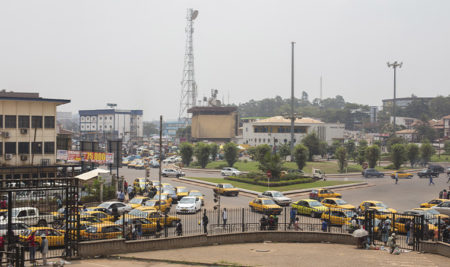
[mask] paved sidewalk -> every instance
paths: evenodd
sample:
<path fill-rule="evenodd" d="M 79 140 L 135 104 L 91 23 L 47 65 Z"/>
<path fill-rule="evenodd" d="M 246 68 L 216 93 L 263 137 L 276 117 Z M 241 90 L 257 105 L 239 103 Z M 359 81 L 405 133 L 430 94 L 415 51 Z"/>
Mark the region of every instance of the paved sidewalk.
<path fill-rule="evenodd" d="M 431 254 L 423 254 L 415 252 L 409 252 L 398 255 L 392 255 L 385 251 L 369 250 L 360 250 L 348 245 L 317 243 L 252 243 L 246 244 L 223 245 L 147 252 L 120 254 L 121 259 L 95 259 L 72 262 L 71 267 L 88 266 L 128 266 L 132 265 L 139 266 L 167 266 L 171 267 L 184 266 L 193 266 L 188 263 L 200 266 L 317 266 L 366 266 L 425 266 L 430 267 L 439 266 L 449 266 L 450 259 L 442 256 Z M 133 258 L 141 259 L 136 262 Z"/>

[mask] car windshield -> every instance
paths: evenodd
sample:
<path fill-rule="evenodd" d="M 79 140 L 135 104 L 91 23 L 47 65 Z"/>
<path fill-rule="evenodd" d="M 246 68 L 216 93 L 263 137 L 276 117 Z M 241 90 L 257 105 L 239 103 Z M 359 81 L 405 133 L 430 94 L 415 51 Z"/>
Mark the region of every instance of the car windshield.
<path fill-rule="evenodd" d="M 143 211 L 139 210 L 135 210 L 137 209 L 131 211 L 127 214 L 134 216 L 139 217 L 147 217 L 147 213 Z"/>
<path fill-rule="evenodd" d="M 262 203 L 265 205 L 274 205 L 275 203 L 273 200 L 269 199 L 266 199 L 262 200 Z"/>
<path fill-rule="evenodd" d="M 128 203 L 133 204 L 141 204 L 143 200 L 142 198 L 134 198 Z"/>
<path fill-rule="evenodd" d="M 178 188 L 177 191 L 178 193 L 182 193 L 190 191 L 186 188 Z"/>
<path fill-rule="evenodd" d="M 96 233 L 97 231 L 97 227 L 91 226 L 87 228 L 86 231 L 88 233 Z"/>
<path fill-rule="evenodd" d="M 381 207 L 387 209 L 387 206 L 384 204 L 380 202 L 374 204 L 378 207 Z"/>
<path fill-rule="evenodd" d="M 347 202 L 341 199 L 337 199 L 336 202 L 338 205 L 346 205 L 347 203 Z"/>
<path fill-rule="evenodd" d="M 187 197 L 183 198 L 179 201 L 179 203 L 184 204 L 190 204 L 195 203 L 195 199 L 193 198 L 185 198 Z"/>
<path fill-rule="evenodd" d="M 98 206 L 104 208 L 108 208 L 109 207 L 109 203 L 102 203 Z"/>
<path fill-rule="evenodd" d="M 429 213 L 433 215 L 439 215 L 440 213 L 434 209 L 430 209 L 425 211 L 425 212 Z"/>
<path fill-rule="evenodd" d="M 223 188 L 235 188 L 230 184 L 223 184 Z"/>
<path fill-rule="evenodd" d="M 273 193 L 273 197 L 284 197 L 284 195 L 282 193 L 278 192 L 273 192 L 272 195 Z"/>
<path fill-rule="evenodd" d="M 156 205 L 156 201 L 147 201 L 146 203 L 145 201 L 145 206 L 155 206 Z"/>
<path fill-rule="evenodd" d="M 309 205 L 312 207 L 318 207 L 323 206 L 320 202 L 316 201 L 312 201 L 308 203 L 310 204 Z"/>
<path fill-rule="evenodd" d="M 200 192 L 193 192 L 189 193 L 189 196 L 202 196 L 202 193 Z"/>

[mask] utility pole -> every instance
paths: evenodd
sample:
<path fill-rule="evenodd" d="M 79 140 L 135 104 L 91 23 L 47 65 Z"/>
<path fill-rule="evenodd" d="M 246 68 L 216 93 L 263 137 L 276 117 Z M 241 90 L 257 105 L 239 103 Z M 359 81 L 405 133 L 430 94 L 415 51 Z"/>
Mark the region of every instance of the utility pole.
<path fill-rule="evenodd" d="M 161 182 L 162 166 L 162 159 L 161 161 L 162 155 L 162 122 L 163 118 L 161 114 L 160 116 L 160 127 L 159 150 L 159 193 L 158 191 L 159 197 L 159 210 L 161 213 L 161 186 L 162 180 Z"/>
<path fill-rule="evenodd" d="M 295 42 L 291 42 L 291 50 L 292 48 L 291 57 L 291 115 L 290 113 L 291 119 L 291 125 L 290 129 L 291 139 L 290 145 L 291 157 L 291 161 L 293 161 L 294 138 L 294 124 L 295 120 L 294 111 L 294 48 Z"/>
<path fill-rule="evenodd" d="M 392 67 L 394 70 L 394 89 L 393 108 L 393 132 L 395 136 L 396 130 L 396 73 L 397 67 L 400 68 L 401 68 L 403 63 L 395 61 L 392 63 L 387 62 L 387 66 L 390 67 Z"/>

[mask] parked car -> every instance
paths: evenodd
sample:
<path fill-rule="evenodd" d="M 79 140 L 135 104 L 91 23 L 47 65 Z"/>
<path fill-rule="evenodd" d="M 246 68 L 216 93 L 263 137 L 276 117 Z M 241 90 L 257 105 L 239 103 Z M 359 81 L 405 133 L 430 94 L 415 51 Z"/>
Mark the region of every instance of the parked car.
<path fill-rule="evenodd" d="M 427 178 L 431 175 L 433 177 L 438 177 L 440 173 L 428 168 L 429 169 L 423 169 L 416 174 L 421 178 Z"/>
<path fill-rule="evenodd" d="M 230 167 L 224 167 L 221 171 L 221 175 L 224 176 L 239 176 L 241 173 L 242 172 L 234 168 Z"/>
<path fill-rule="evenodd" d="M 442 214 L 449 215 L 450 217 L 450 200 L 447 200 L 437 205 L 432 207 L 432 208 L 437 210 L 437 211 Z"/>
<path fill-rule="evenodd" d="M 37 243 L 37 247 L 41 246 L 42 240 L 42 236 L 45 235 L 48 241 L 48 246 L 51 247 L 57 247 L 64 246 L 64 233 L 61 232 L 50 227 L 32 227 L 26 230 L 25 230 L 21 233 L 19 237 L 21 242 L 25 242 L 34 231 L 35 237 L 35 242 Z"/>
<path fill-rule="evenodd" d="M 261 197 L 266 197 L 271 199 L 275 201 L 278 205 L 283 206 L 289 206 L 292 201 L 292 199 L 288 197 L 285 197 L 281 192 L 277 191 L 266 191 L 261 194 Z"/>
<path fill-rule="evenodd" d="M 177 178 L 181 177 L 185 175 L 184 172 L 178 170 L 172 169 L 163 169 L 161 175 L 164 177 L 177 177 Z"/>
<path fill-rule="evenodd" d="M 434 172 L 443 173 L 445 172 L 445 168 L 443 166 L 435 164 L 430 164 L 428 167 L 428 169 L 430 169 L 434 171 Z"/>
<path fill-rule="evenodd" d="M 37 226 L 44 227 L 49 225 L 53 223 L 54 219 L 54 218 L 53 214 L 41 213 L 40 213 L 38 209 L 33 207 L 22 207 L 18 208 L 13 208 L 11 214 L 12 220 L 17 219 L 15 220 L 23 222 L 26 224 L 32 226 Z M 6 218 L 9 215 L 5 214 Z"/>
<path fill-rule="evenodd" d="M 439 204 L 443 202 L 447 201 L 447 199 L 434 199 L 432 200 L 431 200 L 427 202 L 420 204 L 420 207 L 423 208 L 430 208 Z"/>
<path fill-rule="evenodd" d="M 369 169 L 364 170 L 362 173 L 365 178 L 374 177 L 380 178 L 384 177 L 384 174 L 380 172 L 375 169 L 371 168 L 367 168 Z"/>
<path fill-rule="evenodd" d="M 132 209 L 130 205 L 121 202 L 115 201 L 110 201 L 106 202 L 103 202 L 98 206 L 107 209 L 111 214 L 113 210 L 115 208 L 117 208 L 118 213 L 121 214 L 129 212 Z"/>
<path fill-rule="evenodd" d="M 314 199 L 320 201 L 321 201 L 325 198 L 341 198 L 341 194 L 340 193 L 336 193 L 331 190 L 327 189 L 323 189 L 319 188 L 320 189 L 312 189 L 309 195 L 310 200 L 311 199 Z"/>
<path fill-rule="evenodd" d="M 25 230 L 29 228 L 30 227 L 26 224 L 20 221 L 13 219 L 11 224 L 14 235 L 17 236 Z M 0 236 L 6 236 L 7 234 L 8 221 L 7 220 L 3 220 L 1 221 L 0 222 Z"/>
<path fill-rule="evenodd" d="M 201 201 L 199 197 L 195 197 L 185 196 L 179 202 L 176 207 L 176 212 L 179 213 L 196 213 L 201 210 Z"/>

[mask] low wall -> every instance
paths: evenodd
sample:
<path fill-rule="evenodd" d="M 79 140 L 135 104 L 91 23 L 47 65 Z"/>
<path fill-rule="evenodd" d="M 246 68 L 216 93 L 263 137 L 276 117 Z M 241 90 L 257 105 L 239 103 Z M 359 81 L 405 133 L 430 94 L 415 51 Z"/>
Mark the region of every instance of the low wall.
<path fill-rule="evenodd" d="M 442 242 L 438 242 L 422 241 L 420 244 L 420 250 L 424 252 L 429 253 L 437 254 L 448 257 L 450 258 L 450 244 Z"/>
<path fill-rule="evenodd" d="M 83 258 L 87 257 L 102 256 L 125 253 L 160 250 L 206 246 L 217 244 L 252 243 L 256 243 L 265 241 L 280 242 L 291 242 L 314 243 L 326 242 L 344 244 L 355 244 L 355 240 L 351 235 L 347 234 L 319 232 L 253 232 L 237 233 L 206 236 L 208 235 L 201 235 L 182 237 L 178 237 L 158 239 L 126 241 L 123 239 L 92 241 L 80 242 L 78 248 L 79 256 Z"/>

